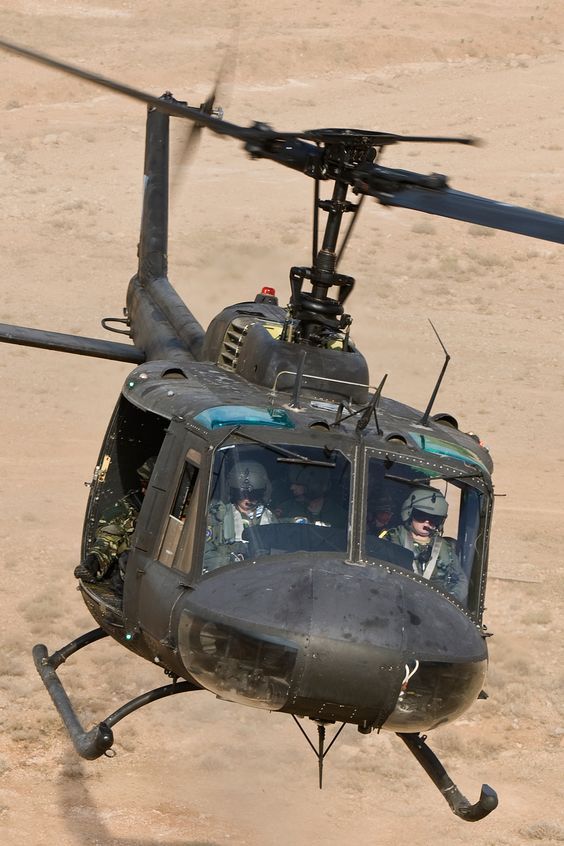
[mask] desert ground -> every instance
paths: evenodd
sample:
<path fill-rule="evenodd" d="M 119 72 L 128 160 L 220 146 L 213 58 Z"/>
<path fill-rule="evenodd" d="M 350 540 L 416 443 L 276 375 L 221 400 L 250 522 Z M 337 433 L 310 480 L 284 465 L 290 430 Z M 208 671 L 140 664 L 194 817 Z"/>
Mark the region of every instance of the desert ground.
<path fill-rule="evenodd" d="M 54 649 L 94 626 L 73 580 L 88 489 L 103 434 L 129 366 L 5 345 L 0 348 L 0 381 L 2 392 L 0 483 L 1 644 L 0 653 L 0 836 L 3 846 L 224 846 L 375 844 L 515 846 L 564 843 L 564 734 L 563 553 L 564 315 L 563 248 L 554 244 L 367 202 L 341 270 L 358 278 L 350 303 L 354 338 L 369 360 L 373 383 L 389 372 L 386 394 L 424 408 L 443 359 L 427 319 L 431 317 L 453 358 L 435 409 L 455 413 L 464 429 L 478 432 L 494 456 L 497 493 L 485 622 L 491 631 L 488 700 L 478 702 L 458 723 L 432 733 L 429 741 L 463 792 L 474 802 L 484 781 L 499 791 L 500 807 L 482 823 L 458 821 L 400 740 L 389 734 L 362 736 L 348 727 L 327 758 L 324 790 L 317 790 L 316 761 L 289 717 L 237 707 L 203 692 L 150 705 L 116 727 L 116 756 L 87 764 L 77 758 L 32 664 L 31 647 L 39 640 Z M 412 170 L 447 173 L 454 188 L 564 216 L 564 7 L 561 0 L 366 0 L 299 3 L 295 0 L 185 1 L 3 0 L 0 11 L 2 36 L 159 95 L 167 89 L 197 106 L 210 91 L 226 50 L 237 55 L 219 95 L 228 119 L 236 122 L 267 121 L 281 130 L 340 125 L 414 134 L 476 135 L 485 141 L 481 147 L 403 144 L 387 150 L 383 163 Z M 2 245 L 0 321 L 108 339 L 99 319 L 121 315 L 128 280 L 135 271 L 141 194 L 145 111 L 142 105 L 2 52 L 2 134 L 0 142 Z M 308 262 L 312 182 L 272 163 L 251 161 L 236 142 L 204 135 L 196 161 L 176 174 L 170 219 L 170 279 L 204 326 L 224 304 L 252 298 L 263 284 L 273 285 L 285 302 L 289 266 Z M 85 723 L 98 721 L 136 693 L 164 682 L 159 670 L 105 641 L 76 656 L 61 672 Z M 173 164 L 181 145 L 182 127 L 177 127 Z"/>

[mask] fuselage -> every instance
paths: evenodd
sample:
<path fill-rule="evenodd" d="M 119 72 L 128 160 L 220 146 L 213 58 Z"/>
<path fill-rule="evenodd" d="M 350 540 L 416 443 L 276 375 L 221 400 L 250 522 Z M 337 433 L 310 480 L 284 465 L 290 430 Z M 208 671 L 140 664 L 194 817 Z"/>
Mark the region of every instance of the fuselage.
<path fill-rule="evenodd" d="M 127 380 L 98 462 L 84 535 L 84 550 L 88 549 L 103 507 L 133 484 L 137 458 L 156 453 L 157 462 L 139 518 L 127 567 L 123 609 L 105 616 L 83 589 L 93 615 L 116 639 L 173 674 L 188 679 L 224 699 L 322 720 L 351 722 L 363 727 L 407 731 L 427 730 L 457 717 L 474 701 L 483 686 L 487 657 L 482 618 L 492 497 L 489 456 L 472 437 L 432 420 L 422 427 L 417 411 L 383 398 L 377 424 L 358 430 L 358 413 L 338 423 L 339 404 L 304 392 L 298 407 L 213 365 L 199 362 L 184 368 L 154 361 L 138 367 Z M 393 519 L 399 522 L 401 501 L 417 483 L 442 487 L 452 504 L 450 531 L 466 576 L 464 595 L 439 581 L 426 579 L 412 567 L 409 553 L 380 537 L 370 524 L 373 502 L 384 493 L 392 500 Z M 273 524 L 248 530 L 236 556 L 209 567 L 209 511 L 213 503 L 226 496 L 224 479 L 234 460 L 259 461 L 269 476 L 268 509 L 281 515 Z M 326 475 L 326 493 L 333 498 L 333 525 L 323 520 L 285 518 L 282 503 L 290 494 L 291 467 L 313 465 Z"/>

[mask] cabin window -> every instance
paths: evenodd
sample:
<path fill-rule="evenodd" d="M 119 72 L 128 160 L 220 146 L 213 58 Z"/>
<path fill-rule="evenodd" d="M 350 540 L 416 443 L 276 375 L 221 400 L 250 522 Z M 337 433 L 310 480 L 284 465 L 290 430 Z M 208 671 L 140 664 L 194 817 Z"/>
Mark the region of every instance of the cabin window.
<path fill-rule="evenodd" d="M 121 396 L 112 417 L 97 464 L 94 480 L 90 493 L 82 543 L 82 556 L 87 555 L 95 540 L 97 528 L 102 515 L 129 492 L 139 488 L 138 470 L 146 460 L 159 454 L 170 421 L 150 412 L 138 408 Z"/>
<path fill-rule="evenodd" d="M 180 558 L 181 552 L 188 542 L 188 538 L 182 538 L 184 526 L 188 527 L 185 534 L 190 535 L 189 527 L 193 527 L 195 521 L 193 517 L 198 496 L 199 484 L 199 468 L 195 463 L 199 464 L 199 456 L 194 450 L 190 450 L 188 454 L 167 522 L 158 557 L 159 562 L 172 567 L 176 560 Z"/>
<path fill-rule="evenodd" d="M 231 564 L 274 556 L 290 555 L 300 552 L 333 552 L 346 553 L 349 521 L 350 479 L 350 462 L 341 451 L 307 445 L 285 444 L 228 444 L 218 449 L 215 456 L 208 500 L 204 557 L 204 573 Z"/>
<path fill-rule="evenodd" d="M 417 574 L 435 587 L 449 594 L 470 610 L 476 611 L 479 604 L 481 574 L 486 545 L 485 535 L 487 496 L 469 480 L 453 479 L 454 471 L 442 473 L 435 469 L 393 462 L 388 457 L 385 461 L 370 457 L 367 465 L 366 502 L 364 536 L 364 557 L 385 561 Z"/>

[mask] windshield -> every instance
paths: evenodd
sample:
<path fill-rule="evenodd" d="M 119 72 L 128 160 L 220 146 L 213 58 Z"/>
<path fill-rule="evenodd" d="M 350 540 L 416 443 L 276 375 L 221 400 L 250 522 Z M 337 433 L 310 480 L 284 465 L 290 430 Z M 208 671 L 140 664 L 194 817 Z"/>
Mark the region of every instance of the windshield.
<path fill-rule="evenodd" d="M 204 572 L 208 572 L 238 561 L 253 560 L 265 556 L 291 554 L 297 552 L 337 552 L 346 553 L 350 491 L 350 462 L 341 452 L 320 447 L 282 444 L 264 445 L 257 442 L 250 444 L 231 444 L 220 447 L 215 454 L 207 512 L 206 538 L 204 556 Z"/>
<path fill-rule="evenodd" d="M 380 559 L 411 571 L 426 580 L 433 586 L 449 594 L 470 610 L 476 611 L 479 604 L 481 574 L 486 552 L 486 538 L 487 494 L 471 484 L 469 479 L 454 479 L 454 473 L 446 475 L 427 468 L 422 472 L 421 468 L 377 458 L 368 458 L 366 517 L 364 532 L 364 556 Z"/>

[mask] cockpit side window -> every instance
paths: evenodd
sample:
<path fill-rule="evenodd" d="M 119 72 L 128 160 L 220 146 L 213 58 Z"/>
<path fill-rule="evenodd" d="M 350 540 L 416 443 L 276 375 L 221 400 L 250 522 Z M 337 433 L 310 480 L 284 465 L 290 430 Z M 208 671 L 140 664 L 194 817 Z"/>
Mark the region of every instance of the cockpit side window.
<path fill-rule="evenodd" d="M 368 558 L 383 560 L 417 574 L 431 585 L 449 594 L 470 610 L 476 611 L 479 604 L 481 574 L 485 547 L 486 497 L 477 487 L 449 475 L 448 480 L 428 467 L 424 474 L 420 468 L 396 462 L 391 469 L 388 462 L 371 457 L 368 462 L 364 555 Z"/>
<path fill-rule="evenodd" d="M 291 554 L 296 552 L 335 551 L 346 552 L 350 490 L 350 462 L 340 451 L 311 446 L 244 444 L 226 444 L 216 451 L 208 500 L 203 572 L 208 572 L 233 563 L 269 556 Z"/>
<path fill-rule="evenodd" d="M 189 534 L 189 528 L 194 525 L 195 521 L 193 517 L 198 496 L 199 486 L 199 456 L 194 450 L 190 450 L 186 459 L 175 497 L 173 501 L 157 559 L 167 566 L 178 566 L 178 561 L 181 557 L 181 550 L 185 547 L 187 542 L 185 537 L 180 544 L 185 525 L 188 530 L 183 534 Z"/>

